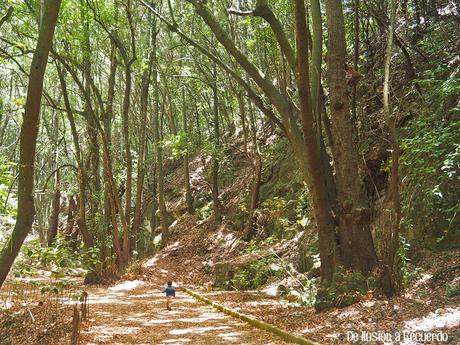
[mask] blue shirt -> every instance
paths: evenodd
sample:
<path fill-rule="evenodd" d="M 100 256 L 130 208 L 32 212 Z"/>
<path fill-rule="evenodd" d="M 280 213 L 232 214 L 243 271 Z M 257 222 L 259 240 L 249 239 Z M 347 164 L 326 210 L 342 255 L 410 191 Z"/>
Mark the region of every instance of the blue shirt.
<path fill-rule="evenodd" d="M 163 292 L 164 293 L 166 293 L 166 296 L 174 296 L 175 298 L 175 287 L 171 286 L 167 286 Z"/>

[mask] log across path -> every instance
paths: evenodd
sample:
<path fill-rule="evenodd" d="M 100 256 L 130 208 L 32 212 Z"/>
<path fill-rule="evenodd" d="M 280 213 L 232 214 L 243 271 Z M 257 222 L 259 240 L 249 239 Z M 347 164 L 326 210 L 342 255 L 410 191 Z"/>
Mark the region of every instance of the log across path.
<path fill-rule="evenodd" d="M 145 344 L 165 345 L 184 344 L 210 345 L 227 344 L 252 345 L 289 344 L 273 334 L 256 328 L 246 323 L 218 311 L 212 307 L 193 298 L 184 292 L 179 292 L 174 300 L 171 312 L 165 309 L 165 299 L 159 287 L 152 286 L 142 281 L 124 281 L 112 287 L 96 287 L 88 289 L 89 295 L 89 318 L 82 326 L 80 344 L 110 344 L 114 345 Z"/>

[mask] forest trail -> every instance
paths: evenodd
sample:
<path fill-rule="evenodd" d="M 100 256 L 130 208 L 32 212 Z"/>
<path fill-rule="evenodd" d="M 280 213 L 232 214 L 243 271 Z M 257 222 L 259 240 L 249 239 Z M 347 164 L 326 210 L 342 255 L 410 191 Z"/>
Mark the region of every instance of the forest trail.
<path fill-rule="evenodd" d="M 171 311 L 165 310 L 165 299 L 160 287 L 151 285 L 141 281 L 124 281 L 112 287 L 96 287 L 88 289 L 89 297 L 89 318 L 83 325 L 81 335 L 81 344 L 109 344 L 113 345 L 130 344 L 154 344 L 163 345 L 186 344 L 207 345 L 212 344 L 269 345 L 288 344 L 275 336 L 232 318 L 202 303 L 198 302 L 184 292 L 178 292 L 173 302 Z"/>

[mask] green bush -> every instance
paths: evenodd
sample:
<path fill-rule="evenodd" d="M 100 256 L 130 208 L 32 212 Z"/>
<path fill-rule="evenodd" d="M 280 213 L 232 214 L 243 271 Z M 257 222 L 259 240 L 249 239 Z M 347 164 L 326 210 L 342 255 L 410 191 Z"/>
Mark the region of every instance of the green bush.
<path fill-rule="evenodd" d="M 460 212 L 460 205 L 458 195 L 460 188 L 460 123 L 458 119 L 444 125 L 432 118 L 419 119 L 412 127 L 415 135 L 402 141 L 401 173 L 403 182 L 401 193 L 404 216 L 404 225 L 409 231 L 410 238 L 419 240 L 420 238 L 425 244 L 434 245 L 440 242 L 456 229 L 455 223 Z"/>
<path fill-rule="evenodd" d="M 89 249 L 81 247 L 74 250 L 74 242 L 59 234 L 52 247 L 42 247 L 38 240 L 32 240 L 27 242 L 22 246 L 20 254 L 17 259 L 14 266 L 14 275 L 17 277 L 32 276 L 37 274 L 41 271 L 47 271 L 51 272 L 51 277 L 58 278 L 70 275 L 82 275 L 89 271 L 95 270 L 99 263 L 99 249 L 94 247 Z"/>
<path fill-rule="evenodd" d="M 426 114 L 419 110 L 418 116 L 403 129 L 401 145 L 402 152 L 401 159 L 401 198 L 403 209 L 403 224 L 408 233 L 409 239 L 416 240 L 429 247 L 450 246 L 460 245 L 460 234 L 458 230 L 460 222 L 460 205 L 458 194 L 460 187 L 460 108 L 454 101 L 460 93 L 460 66 L 453 69 L 449 68 L 446 63 L 448 56 L 443 56 L 439 61 L 438 65 L 426 71 L 421 79 L 416 81 L 422 88 L 427 101 Z M 424 42 L 433 54 L 437 53 L 436 46 L 433 42 Z"/>
<path fill-rule="evenodd" d="M 252 262 L 246 269 L 236 274 L 233 279 L 233 285 L 236 289 L 241 290 L 251 290 L 255 289 L 260 286 L 266 284 L 269 278 L 277 275 L 279 271 L 275 269 L 275 264 L 277 260 L 275 256 L 270 256 L 265 258 Z"/>

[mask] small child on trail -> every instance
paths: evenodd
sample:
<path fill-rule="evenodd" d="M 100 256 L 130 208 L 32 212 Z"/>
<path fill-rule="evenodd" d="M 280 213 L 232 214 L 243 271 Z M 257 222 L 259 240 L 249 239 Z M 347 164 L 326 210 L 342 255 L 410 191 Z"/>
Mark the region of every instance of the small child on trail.
<path fill-rule="evenodd" d="M 166 308 L 169 310 L 171 310 L 171 298 L 174 297 L 175 297 L 175 287 L 172 286 L 172 282 L 170 281 L 167 282 L 167 286 L 163 291 L 166 295 Z"/>

